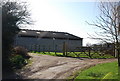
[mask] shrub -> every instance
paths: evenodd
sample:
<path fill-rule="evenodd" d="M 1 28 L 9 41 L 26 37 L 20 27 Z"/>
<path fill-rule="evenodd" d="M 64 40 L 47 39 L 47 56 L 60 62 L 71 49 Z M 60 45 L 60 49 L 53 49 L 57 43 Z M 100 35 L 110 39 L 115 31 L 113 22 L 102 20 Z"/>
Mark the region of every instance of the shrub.
<path fill-rule="evenodd" d="M 18 46 L 14 48 L 13 51 L 14 51 L 10 58 L 10 62 L 13 68 L 17 69 L 21 68 L 25 65 L 27 64 L 27 59 L 31 58 L 30 57 L 27 52 L 27 49 L 23 48 L 25 47 Z"/>
<path fill-rule="evenodd" d="M 12 57 L 11 56 L 10 60 L 13 68 L 18 68 L 18 69 L 25 65 L 26 63 L 25 59 L 20 55 L 16 55 Z"/>
<path fill-rule="evenodd" d="M 16 54 L 23 56 L 22 57 L 27 59 L 30 58 L 30 57 L 27 52 L 27 49 L 23 48 L 25 47 L 18 46 L 14 48 L 15 55 Z"/>

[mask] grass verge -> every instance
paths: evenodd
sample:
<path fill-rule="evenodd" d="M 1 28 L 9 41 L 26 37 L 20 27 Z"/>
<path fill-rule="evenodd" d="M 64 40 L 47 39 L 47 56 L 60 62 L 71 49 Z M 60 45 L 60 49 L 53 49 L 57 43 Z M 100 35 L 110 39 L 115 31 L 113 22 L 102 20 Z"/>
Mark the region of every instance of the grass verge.
<path fill-rule="evenodd" d="M 78 81 L 80 79 L 101 79 L 101 81 L 105 79 L 118 79 L 118 67 L 117 62 L 110 62 L 112 63 L 107 63 L 99 64 L 95 66 L 85 70 L 77 72 L 78 76 L 74 79 L 74 81 Z"/>

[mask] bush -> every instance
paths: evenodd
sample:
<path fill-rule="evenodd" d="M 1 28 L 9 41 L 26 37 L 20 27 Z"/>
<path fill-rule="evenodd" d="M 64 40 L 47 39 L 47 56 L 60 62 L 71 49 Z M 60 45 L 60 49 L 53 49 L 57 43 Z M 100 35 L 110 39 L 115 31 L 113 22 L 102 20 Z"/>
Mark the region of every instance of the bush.
<path fill-rule="evenodd" d="M 12 57 L 11 56 L 10 60 L 13 68 L 17 68 L 18 69 L 25 65 L 26 63 L 25 59 L 20 55 L 16 55 Z"/>
<path fill-rule="evenodd" d="M 14 48 L 14 52 L 16 53 L 13 54 L 17 54 L 22 56 L 22 57 L 27 59 L 30 58 L 30 57 L 27 52 L 27 49 L 23 48 L 25 47 L 18 46 Z"/>
<path fill-rule="evenodd" d="M 18 46 L 14 48 L 13 51 L 14 51 L 10 58 L 10 62 L 12 66 L 12 68 L 19 69 L 23 67 L 23 66 L 27 64 L 27 59 L 31 58 L 30 57 L 27 52 L 27 49 L 23 48 L 25 47 Z"/>

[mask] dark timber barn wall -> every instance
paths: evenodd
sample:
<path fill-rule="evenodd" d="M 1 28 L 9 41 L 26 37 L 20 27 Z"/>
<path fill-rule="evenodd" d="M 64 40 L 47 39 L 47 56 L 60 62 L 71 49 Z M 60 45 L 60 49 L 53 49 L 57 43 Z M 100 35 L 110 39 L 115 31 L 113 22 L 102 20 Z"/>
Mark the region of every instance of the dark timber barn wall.
<path fill-rule="evenodd" d="M 68 50 L 68 51 L 72 51 L 73 50 L 77 47 L 81 47 L 82 45 L 82 38 L 76 36 L 65 32 L 60 32 L 48 31 L 32 30 L 22 29 L 15 38 L 15 46 L 22 46 L 26 48 L 30 51 L 52 51 L 50 52 L 55 51 L 62 52 L 63 48 L 63 44 L 66 43 Z"/>

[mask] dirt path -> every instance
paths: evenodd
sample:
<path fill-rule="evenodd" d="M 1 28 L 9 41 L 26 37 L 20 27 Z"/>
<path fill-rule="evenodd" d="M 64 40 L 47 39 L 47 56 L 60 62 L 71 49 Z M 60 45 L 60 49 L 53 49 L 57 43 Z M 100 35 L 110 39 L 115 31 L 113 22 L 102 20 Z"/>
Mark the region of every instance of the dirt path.
<path fill-rule="evenodd" d="M 32 53 L 29 54 L 32 56 L 33 63 L 32 64 L 27 66 L 19 72 L 21 74 L 24 79 L 64 79 L 70 75 L 75 71 L 81 68 L 83 68 L 87 66 L 94 65 L 100 63 L 102 63 L 114 61 L 117 59 L 88 59 L 84 58 L 78 59 L 74 58 L 60 57 L 45 55 L 39 55 Z"/>

